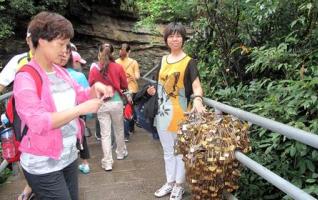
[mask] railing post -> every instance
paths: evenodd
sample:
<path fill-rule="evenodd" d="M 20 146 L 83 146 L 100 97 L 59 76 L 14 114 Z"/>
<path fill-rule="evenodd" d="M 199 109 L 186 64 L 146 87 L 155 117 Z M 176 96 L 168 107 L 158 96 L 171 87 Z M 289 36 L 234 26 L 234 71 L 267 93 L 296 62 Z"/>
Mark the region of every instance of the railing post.
<path fill-rule="evenodd" d="M 8 165 L 8 162 L 5 160 L 4 159 L 0 165 L 0 172 L 1 174 Z"/>

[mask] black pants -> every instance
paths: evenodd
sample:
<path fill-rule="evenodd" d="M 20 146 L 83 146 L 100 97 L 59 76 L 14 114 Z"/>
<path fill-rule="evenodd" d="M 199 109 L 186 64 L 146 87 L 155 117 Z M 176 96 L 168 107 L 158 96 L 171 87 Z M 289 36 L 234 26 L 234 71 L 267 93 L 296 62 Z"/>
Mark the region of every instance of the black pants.
<path fill-rule="evenodd" d="M 98 121 L 97 115 L 95 119 L 96 121 L 95 129 L 96 133 L 96 136 L 99 138 L 101 138 L 101 133 L 99 119 Z"/>
<path fill-rule="evenodd" d="M 45 174 L 37 175 L 30 174 L 24 170 L 23 171 L 26 179 L 36 196 L 37 200 L 79 200 L 78 193 L 78 179 L 77 160 L 72 163 L 63 169 L 58 171 Z"/>
<path fill-rule="evenodd" d="M 80 150 L 79 154 L 80 152 L 80 158 L 83 159 L 88 159 L 90 158 L 89 149 L 87 143 L 87 141 L 85 136 L 83 136 L 83 142 L 82 140 L 83 149 L 78 149 Z"/>
<path fill-rule="evenodd" d="M 132 105 L 133 109 L 133 120 L 130 120 L 129 123 L 129 131 L 131 132 L 135 132 L 135 127 L 136 113 L 134 112 L 134 108 L 135 104 Z M 137 93 L 132 93 L 132 99 L 134 99 L 134 98 L 136 94 Z"/>

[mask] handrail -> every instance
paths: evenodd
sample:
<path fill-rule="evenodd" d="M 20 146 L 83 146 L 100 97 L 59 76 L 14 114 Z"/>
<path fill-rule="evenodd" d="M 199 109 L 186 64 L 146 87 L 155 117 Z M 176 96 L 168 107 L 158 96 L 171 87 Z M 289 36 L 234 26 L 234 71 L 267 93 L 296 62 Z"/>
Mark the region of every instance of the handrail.
<path fill-rule="evenodd" d="M 208 105 L 222 111 L 223 112 L 231 114 L 237 117 L 242 120 L 247 120 L 245 121 L 251 122 L 269 130 L 273 131 L 286 136 L 287 137 L 291 139 L 294 139 L 298 141 L 318 149 L 318 135 L 308 132 L 302 130 L 270 119 L 242 110 L 237 108 L 233 107 L 227 105 L 207 98 L 204 98 L 204 102 Z"/>
<path fill-rule="evenodd" d="M 228 113 L 239 118 L 239 119 L 248 121 L 272 131 L 276 132 L 280 134 L 284 135 L 289 138 L 294 139 L 308 145 L 318 149 L 318 135 L 308 132 L 302 130 L 264 117 L 221 103 L 207 98 L 203 98 L 205 104 L 223 112 Z M 239 151 L 235 151 L 235 156 L 238 161 L 253 171 L 284 192 L 293 198 L 297 200 L 315 200 L 315 198 L 286 180 L 276 174 L 253 160 Z M 10 92 L 0 96 L 0 101 L 10 97 L 13 94 Z M 147 73 L 147 74 L 140 78 L 150 82 L 155 83 L 155 81 L 146 77 L 151 73 Z M 0 174 L 8 163 L 4 160 L 0 166 Z M 230 195 L 229 198 L 236 199 L 233 195 Z M 155 69 L 151 70 L 152 73 Z"/>
<path fill-rule="evenodd" d="M 7 160 L 3 160 L 0 165 L 0 172 L 1 174 L 3 170 L 7 167 L 9 163 L 8 164 Z"/>
<path fill-rule="evenodd" d="M 248 168 L 250 169 L 275 186 L 287 194 L 291 197 L 298 200 L 315 200 L 317 199 L 313 197 L 304 191 L 294 185 L 288 181 L 284 179 L 260 164 L 255 161 L 251 159 L 240 151 L 235 151 L 235 156 L 237 160 Z"/>
<path fill-rule="evenodd" d="M 156 66 L 147 72 L 142 78 L 144 79 L 157 69 L 159 68 L 159 65 Z M 151 80 L 150 78 L 148 81 Z"/>
<path fill-rule="evenodd" d="M 302 130 L 261 116 L 227 105 L 207 98 L 203 98 L 205 104 L 209 106 L 214 107 L 216 111 L 221 111 L 232 115 L 242 120 L 246 120 L 247 121 L 283 135 L 291 139 L 294 139 L 308 145 L 318 149 L 318 135 L 308 132 Z M 288 195 L 297 200 L 315 200 L 315 198 L 286 180 L 276 174 L 258 163 L 239 151 L 235 151 L 235 156 L 237 160 L 248 168 L 253 171 Z M 143 75 L 142 79 L 153 83 L 157 82 L 144 76 Z"/>
<path fill-rule="evenodd" d="M 13 93 L 13 91 L 11 91 L 9 92 L 4 94 L 0 96 L 0 101 L 2 101 L 10 97 Z"/>

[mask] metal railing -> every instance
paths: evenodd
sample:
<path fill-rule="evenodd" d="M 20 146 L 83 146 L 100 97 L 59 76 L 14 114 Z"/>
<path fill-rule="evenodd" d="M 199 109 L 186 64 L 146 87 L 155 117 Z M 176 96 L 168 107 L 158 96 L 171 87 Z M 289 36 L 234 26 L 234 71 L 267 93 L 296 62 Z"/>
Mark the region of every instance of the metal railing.
<path fill-rule="evenodd" d="M 207 98 L 203 98 L 206 105 L 213 107 L 217 110 L 230 114 L 242 120 L 245 120 L 252 123 L 260 126 L 267 129 L 283 135 L 291 139 L 294 139 L 298 141 L 318 149 L 318 135 L 295 128 L 290 126 L 246 111 L 233 107 L 227 105 Z M 240 151 L 236 151 L 235 154 L 237 160 L 242 164 L 248 168 L 253 171 L 291 197 L 297 200 L 314 200 L 317 199 L 307 193 L 263 166 L 251 159 Z M 8 98 L 13 94 L 10 92 L 0 96 L 0 102 Z M 150 82 L 155 83 L 155 81 L 146 77 L 156 69 L 152 69 L 151 71 L 141 78 Z M 4 170 L 8 163 L 4 160 L 0 166 L 0 173 Z M 228 199 L 237 199 L 232 195 L 228 195 Z"/>
<path fill-rule="evenodd" d="M 283 135 L 290 139 L 294 139 L 305 144 L 313 147 L 318 149 L 318 135 L 308 132 L 302 130 L 261 116 L 227 105 L 207 98 L 203 98 L 205 104 L 213 108 L 217 111 L 221 111 L 232 115 L 238 118 L 260 126 L 267 129 Z M 315 198 L 286 180 L 255 161 L 251 159 L 240 151 L 235 151 L 235 156 L 238 161 L 246 167 L 253 171 L 260 176 L 284 192 L 291 197 L 297 200 L 317 200 Z M 152 83 L 155 83 L 155 81 L 146 77 L 151 73 L 148 73 L 141 78 Z M 233 196 L 228 196 L 228 199 L 237 199 Z"/>

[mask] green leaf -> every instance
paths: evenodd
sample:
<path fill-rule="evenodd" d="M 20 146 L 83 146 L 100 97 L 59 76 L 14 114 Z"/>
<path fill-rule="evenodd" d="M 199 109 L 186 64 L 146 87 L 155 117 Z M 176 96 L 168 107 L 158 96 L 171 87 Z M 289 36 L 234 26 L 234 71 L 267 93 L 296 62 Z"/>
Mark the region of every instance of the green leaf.
<path fill-rule="evenodd" d="M 300 161 L 299 166 L 299 173 L 302 174 L 306 171 L 306 165 L 304 161 Z"/>
<path fill-rule="evenodd" d="M 291 146 L 290 149 L 290 156 L 294 157 L 296 153 L 296 150 L 294 146 Z"/>
<path fill-rule="evenodd" d="M 308 169 L 312 172 L 315 172 L 315 166 L 312 161 L 308 160 L 306 160 L 306 164 Z"/>
<path fill-rule="evenodd" d="M 312 176 L 313 180 L 314 179 L 318 178 L 318 174 L 317 173 L 313 173 Z"/>
<path fill-rule="evenodd" d="M 306 182 L 309 183 L 313 183 L 317 181 L 316 179 L 306 179 Z"/>
<path fill-rule="evenodd" d="M 314 161 L 318 161 L 318 151 L 317 150 L 313 150 L 312 152 L 312 156 L 311 157 Z"/>

